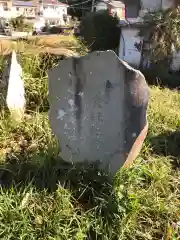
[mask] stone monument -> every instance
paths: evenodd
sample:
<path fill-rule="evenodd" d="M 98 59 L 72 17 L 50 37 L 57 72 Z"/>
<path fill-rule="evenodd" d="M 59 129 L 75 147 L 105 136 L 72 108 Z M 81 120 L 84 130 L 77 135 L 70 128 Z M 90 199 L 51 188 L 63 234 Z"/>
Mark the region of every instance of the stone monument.
<path fill-rule="evenodd" d="M 24 114 L 25 108 L 25 99 L 24 82 L 22 78 L 22 69 L 19 63 L 18 63 L 15 51 L 13 51 L 9 56 L 8 63 L 5 68 L 3 74 L 1 82 L 1 86 L 3 86 L 4 90 L 4 92 L 2 89 L 2 98 L 4 98 L 6 104 L 11 113 L 12 117 L 17 120 L 21 120 Z"/>
<path fill-rule="evenodd" d="M 110 174 L 114 175 L 120 167 L 129 165 L 137 157 L 147 133 L 148 126 L 146 117 L 146 113 L 149 97 L 149 89 L 144 77 L 140 71 L 136 70 L 123 61 L 119 59 L 113 51 L 106 51 L 104 52 L 94 52 L 82 57 L 77 58 L 73 57 L 66 60 L 61 61 L 59 65 L 49 71 L 49 92 L 50 110 L 49 114 L 50 122 L 53 131 L 60 141 L 61 151 L 62 158 L 66 161 L 75 163 L 87 161 L 92 162 L 99 162 L 102 168 L 109 171 Z"/>

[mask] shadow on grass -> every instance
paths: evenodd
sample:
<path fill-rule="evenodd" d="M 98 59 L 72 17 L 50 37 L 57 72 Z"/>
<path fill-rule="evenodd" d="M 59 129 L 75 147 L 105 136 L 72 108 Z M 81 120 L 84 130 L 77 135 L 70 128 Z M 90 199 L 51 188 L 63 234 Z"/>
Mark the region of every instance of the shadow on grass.
<path fill-rule="evenodd" d="M 180 87 L 180 73 L 179 71 L 175 72 L 173 72 L 169 70 L 166 68 L 164 68 L 164 64 L 160 65 L 158 65 L 153 68 L 147 69 L 140 69 L 144 75 L 149 85 L 154 86 L 159 86 L 163 88 L 166 87 L 170 89 L 179 89 Z"/>
<path fill-rule="evenodd" d="M 84 211 L 93 210 L 97 212 L 97 216 L 108 222 L 109 226 L 113 226 L 113 215 L 118 213 L 118 205 L 113 193 L 112 185 L 106 174 L 105 174 L 98 170 L 97 165 L 90 165 L 80 164 L 72 165 L 65 162 L 60 158 L 54 156 L 47 152 L 47 153 L 40 152 L 40 153 L 28 159 L 27 155 L 23 160 L 22 154 L 11 153 L 11 155 L 7 154 L 5 160 L 6 164 L 0 166 L 0 183 L 2 188 L 9 189 L 14 186 L 18 189 L 25 189 L 30 184 L 37 189 L 42 190 L 46 189 L 50 193 L 55 192 L 57 189 L 59 184 L 64 188 L 70 190 L 72 197 L 72 201 L 73 205 L 78 206 Z M 87 232 L 87 239 L 103 239 L 102 236 L 97 233 L 92 225 Z"/>
<path fill-rule="evenodd" d="M 63 187 L 71 190 L 75 199 L 78 199 L 79 203 L 83 205 L 86 209 L 94 207 L 97 203 L 97 198 L 104 197 L 109 197 L 112 192 L 112 185 L 107 175 L 98 169 L 97 165 L 79 164 L 75 164 L 73 165 L 63 161 L 60 157 L 49 155 L 42 152 L 28 159 L 24 159 L 22 154 L 19 155 L 14 153 L 7 154 L 5 159 L 6 165 L 0 165 L 0 182 L 2 187 L 7 188 L 11 187 L 12 185 L 21 187 L 27 185 L 31 183 L 37 188 L 41 190 L 46 189 L 50 192 L 56 191 L 58 184 L 62 185 Z"/>
<path fill-rule="evenodd" d="M 173 164 L 176 167 L 180 168 L 180 131 L 170 132 L 172 131 L 168 131 L 155 137 L 151 136 L 149 136 L 149 141 L 153 150 L 153 153 L 163 156 L 170 156 L 174 159 Z"/>

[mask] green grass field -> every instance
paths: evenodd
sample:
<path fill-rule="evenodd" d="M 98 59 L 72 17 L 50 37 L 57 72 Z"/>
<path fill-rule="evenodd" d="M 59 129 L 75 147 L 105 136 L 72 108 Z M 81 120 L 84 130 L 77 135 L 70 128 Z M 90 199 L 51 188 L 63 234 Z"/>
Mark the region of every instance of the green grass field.
<path fill-rule="evenodd" d="M 95 166 L 86 166 L 78 165 L 70 167 L 60 160 L 58 144 L 50 129 L 47 114 L 48 105 L 47 96 L 47 76 L 36 76 L 34 68 L 30 70 L 23 64 L 27 103 L 27 110 L 24 121 L 20 123 L 13 122 L 7 113 L 2 110 L 0 118 L 0 159 L 1 163 L 0 170 L 0 239 L 7 240 L 68 240 L 72 239 L 77 240 L 117 240 L 133 239 L 162 240 L 180 240 L 180 174 L 179 170 L 180 156 L 180 92 L 156 87 L 151 88 L 151 98 L 148 112 L 149 132 L 140 155 L 131 168 L 120 170 L 113 182 L 109 181 L 106 175 L 98 171 Z"/>

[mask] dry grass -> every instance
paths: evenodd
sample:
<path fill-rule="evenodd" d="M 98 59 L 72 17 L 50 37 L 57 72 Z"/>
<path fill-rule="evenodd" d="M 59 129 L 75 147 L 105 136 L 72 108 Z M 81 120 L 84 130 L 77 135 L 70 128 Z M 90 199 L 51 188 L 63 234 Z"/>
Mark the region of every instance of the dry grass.
<path fill-rule="evenodd" d="M 168 136 L 175 133 L 180 137 L 178 130 L 180 117 L 177 111 L 180 103 L 180 96 L 179 92 L 166 89 L 153 88 L 151 92 L 152 98 L 149 109 L 148 115 L 150 127 L 148 137 L 144 145 L 144 149 L 134 165 L 127 169 L 121 169 L 113 184 L 93 166 L 67 166 L 63 164 L 58 156 L 59 152 L 58 144 L 51 132 L 48 119 L 47 112 L 33 112 L 26 116 L 24 122 L 19 124 L 15 123 L 6 115 L 1 114 L 0 127 L 0 151 L 1 167 L 0 176 L 2 187 L 0 191 L 0 238 L 7 240 L 22 239 L 33 240 L 68 239 L 83 240 L 158 240 L 162 239 L 169 240 L 179 240 L 180 232 L 179 222 L 180 218 L 180 173 L 178 169 L 172 167 L 171 160 L 180 159 L 180 148 L 178 139 Z M 45 96 L 46 88 L 37 78 L 38 83 L 31 81 L 28 85 L 33 85 L 31 95 L 42 100 Z M 35 101 L 37 105 L 41 103 Z"/>
<path fill-rule="evenodd" d="M 163 89 L 161 89 L 157 87 L 153 87 L 153 89 L 151 93 L 151 102 L 149 112 L 149 116 L 151 127 L 151 129 L 155 131 L 158 129 L 158 132 L 163 131 L 161 132 L 168 130 L 175 131 L 180 124 L 180 116 L 179 112 L 180 104 L 180 96 L 179 91 L 175 90 Z"/>
<path fill-rule="evenodd" d="M 32 36 L 22 40 L 12 41 L 14 40 L 4 40 L 0 41 L 0 54 L 3 55 L 9 54 L 12 50 L 15 50 L 22 53 L 26 52 L 26 54 L 31 54 L 33 53 L 38 54 L 43 52 L 54 53 L 61 55 L 69 56 L 76 55 L 79 53 L 86 52 L 87 50 L 83 44 L 78 41 L 75 37 L 72 36 L 54 35 L 47 36 L 49 35 L 45 36 Z"/>
<path fill-rule="evenodd" d="M 151 88 L 151 99 L 148 112 L 149 132 L 140 155 L 132 167 L 125 169 L 121 169 L 113 183 L 94 166 L 74 165 L 68 166 L 62 162 L 59 156 L 59 145 L 51 131 L 48 119 L 47 78 L 47 74 L 41 74 L 42 66 L 40 57 L 24 56 L 22 64 L 24 72 L 25 88 L 27 103 L 27 113 L 23 122 L 19 123 L 12 121 L 6 111 L 0 113 L 0 207 L 0 239 L 7 240 L 21 239 L 26 240 L 147 240 L 179 240 L 180 232 L 180 173 L 178 169 L 178 161 L 180 161 L 180 116 L 179 112 L 180 100 L 180 92 L 156 87 Z M 57 61 L 51 63 L 45 57 L 44 72 Z M 44 44 L 42 40 L 38 45 Z"/>

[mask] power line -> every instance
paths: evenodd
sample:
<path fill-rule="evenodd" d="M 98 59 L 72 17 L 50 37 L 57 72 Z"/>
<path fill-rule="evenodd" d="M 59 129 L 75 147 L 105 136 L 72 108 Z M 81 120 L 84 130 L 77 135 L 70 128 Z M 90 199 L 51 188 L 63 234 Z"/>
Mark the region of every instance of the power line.
<path fill-rule="evenodd" d="M 99 2 L 100 1 L 96 2 L 94 1 L 96 0 L 86 0 L 86 1 L 75 4 L 68 5 L 68 0 L 66 0 L 66 4 L 67 4 L 69 8 L 77 9 L 86 10 L 91 8 L 91 12 L 92 11 L 94 6 L 96 6 Z M 91 6 L 83 7 L 82 5 L 86 4 L 84 3 L 90 3 L 88 2 L 92 2 Z M 71 0 L 74 1 L 79 1 L 77 0 Z M 80 6 L 82 7 L 79 7 Z"/>
<path fill-rule="evenodd" d="M 91 0 L 87 0 L 83 2 L 70 5 L 67 6 L 70 7 L 86 4 L 84 3 L 87 3 L 93 1 Z M 68 1 L 67 2 L 68 4 Z"/>

